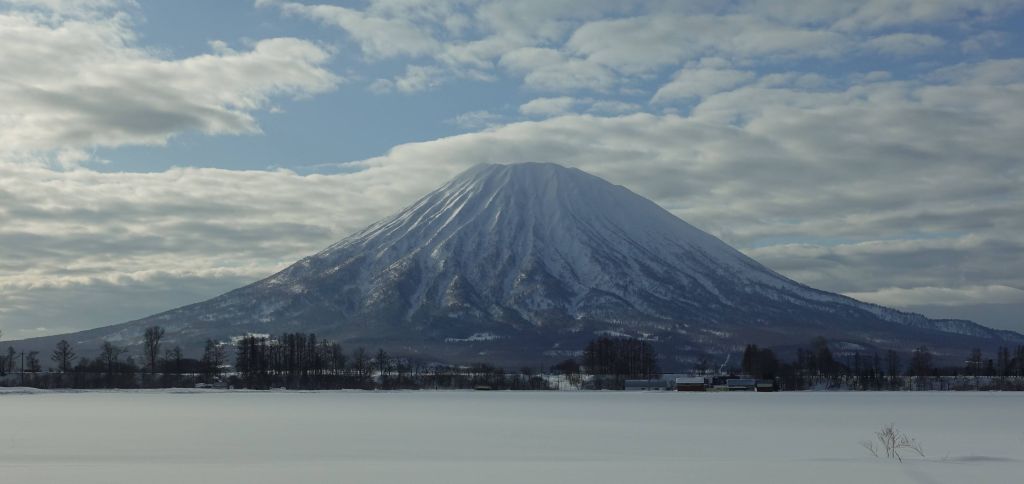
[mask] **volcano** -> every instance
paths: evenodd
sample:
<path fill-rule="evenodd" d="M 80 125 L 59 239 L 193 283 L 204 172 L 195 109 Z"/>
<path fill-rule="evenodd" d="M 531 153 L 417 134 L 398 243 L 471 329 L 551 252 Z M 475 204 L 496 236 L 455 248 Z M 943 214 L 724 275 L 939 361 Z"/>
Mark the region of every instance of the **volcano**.
<path fill-rule="evenodd" d="M 625 336 L 648 339 L 671 361 L 684 362 L 701 355 L 735 353 L 746 343 L 783 348 L 806 343 L 813 336 L 824 336 L 840 348 L 865 352 L 929 345 L 938 355 L 962 356 L 971 348 L 1024 343 L 1023 335 L 962 320 L 938 320 L 875 305 L 802 285 L 775 272 L 633 192 L 582 171 L 553 164 L 527 163 L 511 165 L 477 165 L 403 210 L 267 278 L 209 300 L 120 325 L 23 342 L 48 348 L 62 336 L 85 350 L 107 339 L 130 347 L 140 344 L 145 327 L 161 324 L 167 331 L 166 341 L 195 354 L 207 338 L 224 339 L 248 333 L 312 332 L 341 342 L 347 347 L 387 348 L 390 352 L 429 361 L 537 364 L 576 355 L 587 341 L 599 335 Z"/>

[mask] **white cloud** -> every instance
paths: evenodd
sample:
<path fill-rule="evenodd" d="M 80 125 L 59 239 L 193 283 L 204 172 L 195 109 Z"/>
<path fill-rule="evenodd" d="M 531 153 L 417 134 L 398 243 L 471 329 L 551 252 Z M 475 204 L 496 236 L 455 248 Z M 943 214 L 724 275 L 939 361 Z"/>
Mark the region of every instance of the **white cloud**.
<path fill-rule="evenodd" d="M 479 110 L 460 114 L 450 121 L 461 127 L 469 129 L 477 129 L 494 127 L 498 125 L 503 118 L 502 115 L 483 110 Z"/>
<path fill-rule="evenodd" d="M 826 57 L 837 55 L 849 43 L 842 35 L 823 29 L 809 29 L 794 27 L 748 15 L 696 15 L 676 16 L 655 14 L 653 15 L 591 22 L 579 28 L 566 45 L 569 49 L 593 62 L 611 67 L 618 71 L 631 74 L 643 73 L 662 66 L 672 65 L 709 56 L 717 56 L 733 59 L 750 59 L 766 56 Z"/>
<path fill-rule="evenodd" d="M 384 94 L 389 93 L 393 91 L 395 87 L 393 81 L 388 79 L 375 79 L 367 88 L 372 92 L 376 94 Z"/>
<path fill-rule="evenodd" d="M 518 107 L 521 115 L 537 117 L 548 117 L 560 115 L 582 110 L 592 114 L 617 115 L 632 113 L 642 110 L 642 106 L 634 103 L 619 101 L 596 100 L 592 98 L 577 98 L 565 96 L 557 97 L 544 97 L 531 100 Z"/>
<path fill-rule="evenodd" d="M 218 43 L 214 53 L 179 59 L 160 58 L 137 45 L 130 18 L 114 11 L 89 17 L 61 16 L 55 18 L 33 11 L 11 10 L 0 14 L 0 66 L 4 79 L 0 86 L 0 105 L 5 106 L 0 117 L 0 154 L 10 157 L 26 157 L 60 148 L 70 155 L 92 147 L 134 144 L 161 144 L 177 133 L 193 130 L 209 134 L 235 134 L 259 132 L 253 113 L 266 107 L 273 96 L 303 96 L 332 90 L 342 80 L 322 67 L 331 53 L 311 42 L 290 38 L 259 40 L 248 50 L 236 51 Z"/>
<path fill-rule="evenodd" d="M 989 18 L 1000 13 L 1021 8 L 1020 2 L 1016 0 L 989 0 L 980 2 L 975 0 L 871 0 L 864 2 L 829 2 L 842 5 L 845 11 L 833 22 L 833 28 L 841 30 L 874 30 L 898 26 L 932 22 L 952 21 L 974 16 Z"/>
<path fill-rule="evenodd" d="M 874 240 L 863 242 L 832 245 L 824 245 L 811 243 L 775 245 L 748 250 L 749 254 L 783 273 L 814 286 L 845 293 L 868 293 L 889 287 L 939 287 L 956 288 L 972 285 L 994 285 L 1017 286 L 1021 283 L 1016 264 L 1006 264 L 1024 249 L 1024 241 L 1017 237 L 989 232 L 987 236 L 971 235 L 948 238 Z M 989 212 L 988 218 L 998 218 Z"/>
<path fill-rule="evenodd" d="M 560 64 L 564 62 L 565 58 L 558 50 L 549 48 L 525 47 L 509 51 L 502 54 L 500 61 L 500 65 L 514 72 L 523 73 L 528 73 L 534 70 L 548 66 Z"/>
<path fill-rule="evenodd" d="M 588 110 L 588 112 L 596 114 L 603 114 L 618 115 L 636 112 L 642 110 L 642 106 L 635 103 L 620 101 L 599 100 L 592 103 Z"/>
<path fill-rule="evenodd" d="M 756 76 L 753 72 L 724 68 L 700 67 L 684 68 L 675 75 L 672 81 L 658 89 L 651 101 L 657 103 L 682 99 L 701 98 L 720 92 L 730 90 L 753 80 Z"/>
<path fill-rule="evenodd" d="M 406 94 L 429 90 L 438 86 L 443 82 L 444 71 L 436 67 L 432 66 L 408 65 L 403 75 L 397 77 L 393 80 L 383 79 L 378 79 L 369 85 L 369 89 L 373 92 L 379 94 L 391 92 L 396 90 Z"/>
<path fill-rule="evenodd" d="M 902 33 L 895 33 L 872 38 L 865 43 L 866 47 L 886 55 L 895 56 L 905 56 L 918 55 L 931 50 L 939 48 L 945 45 L 945 41 L 937 36 L 926 34 Z"/>
<path fill-rule="evenodd" d="M 63 16 L 80 17 L 90 17 L 113 9 L 138 6 L 134 0 L 1 0 L 0 4 L 6 4 L 19 9 L 30 9 L 34 8 L 40 11 L 47 12 L 59 17 Z"/>
<path fill-rule="evenodd" d="M 986 85 L 998 84 L 1003 85 L 1018 85 L 1024 82 L 1024 58 L 1011 58 L 1007 59 L 995 59 L 972 63 L 963 63 L 938 69 L 931 77 L 934 79 L 963 84 Z"/>
<path fill-rule="evenodd" d="M 939 287 L 885 288 L 869 292 L 846 293 L 847 296 L 881 305 L 900 308 L 910 306 L 928 305 L 939 306 L 958 306 L 976 304 L 1007 304 L 1024 302 L 1024 290 L 1006 286 L 990 285 L 988 286 L 971 286 L 956 288 Z"/>
<path fill-rule="evenodd" d="M 500 65 L 512 72 L 522 74 L 524 83 L 530 87 L 542 90 L 566 90 L 581 89 L 604 90 L 612 86 L 616 80 L 613 73 L 601 65 L 581 59 L 570 58 L 553 49 L 531 47 L 518 49 L 505 53 L 500 60 Z"/>
<path fill-rule="evenodd" d="M 839 59 L 841 55 L 863 54 L 864 41 L 873 52 L 902 56 L 923 53 L 941 46 L 943 39 L 923 33 L 890 33 L 881 29 L 912 29 L 927 23 L 946 23 L 967 30 L 993 17 L 1020 8 L 1015 0 L 996 0 L 979 4 L 966 0 L 873 0 L 868 2 L 820 1 L 808 6 L 807 2 L 749 0 L 724 6 L 713 2 L 626 2 L 606 0 L 536 0 L 509 2 L 490 0 L 461 1 L 371 0 L 361 8 L 258 0 L 258 4 L 276 5 L 284 12 L 309 18 L 343 29 L 358 45 L 367 58 L 405 58 L 424 66 L 430 59 L 453 78 L 494 80 L 499 66 L 507 74 L 520 77 L 527 87 L 547 91 L 589 90 L 606 93 L 638 76 L 658 75 L 665 69 L 677 70 L 684 64 L 715 55 L 747 68 L 779 61 L 822 58 Z"/>
<path fill-rule="evenodd" d="M 540 98 L 534 99 L 520 106 L 518 111 L 522 114 L 529 116 L 538 116 L 545 117 L 563 114 L 571 111 L 578 103 L 578 99 L 563 96 L 554 98 Z"/>
<path fill-rule="evenodd" d="M 267 6 L 273 5 L 280 8 L 286 14 L 302 16 L 341 28 L 347 32 L 367 56 L 374 58 L 384 58 L 402 55 L 421 56 L 438 52 L 440 48 L 440 44 L 429 31 L 425 31 L 408 19 L 397 17 L 382 17 L 357 10 L 333 5 L 310 5 L 294 2 L 279 2 L 260 0 L 256 5 Z"/>
<path fill-rule="evenodd" d="M 961 50 L 965 53 L 972 54 L 983 54 L 991 49 L 1002 47 L 1008 43 L 1012 37 L 1006 32 L 993 31 L 989 30 L 969 37 L 960 43 Z"/>

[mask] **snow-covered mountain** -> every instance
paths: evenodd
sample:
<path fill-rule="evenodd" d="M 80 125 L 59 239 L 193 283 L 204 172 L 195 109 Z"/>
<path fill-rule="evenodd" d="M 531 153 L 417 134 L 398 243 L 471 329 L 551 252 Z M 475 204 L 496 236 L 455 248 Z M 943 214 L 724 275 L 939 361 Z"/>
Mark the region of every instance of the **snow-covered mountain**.
<path fill-rule="evenodd" d="M 551 164 L 530 163 L 511 165 L 482 165 L 472 168 L 402 211 L 263 280 L 215 298 L 130 323 L 76 334 L 82 344 L 108 337 L 130 345 L 140 339 L 143 328 L 156 323 L 167 328 L 169 337 L 191 348 L 207 338 L 224 338 L 249 332 L 306 331 L 341 340 L 348 346 L 363 345 L 428 359 L 532 362 L 569 356 L 597 334 L 628 335 L 654 340 L 664 353 L 678 358 L 703 352 L 728 352 L 747 342 L 783 346 L 803 343 L 819 334 L 852 347 L 907 349 L 922 344 L 953 354 L 971 347 L 1024 342 L 1024 336 L 960 320 L 934 320 L 810 288 L 780 275 L 633 192 L 576 169 Z"/>

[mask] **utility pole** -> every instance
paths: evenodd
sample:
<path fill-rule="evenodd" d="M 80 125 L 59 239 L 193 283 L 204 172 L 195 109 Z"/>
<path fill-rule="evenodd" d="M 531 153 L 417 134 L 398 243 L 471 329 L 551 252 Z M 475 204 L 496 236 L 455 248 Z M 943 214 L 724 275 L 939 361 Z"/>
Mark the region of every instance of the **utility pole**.
<path fill-rule="evenodd" d="M 24 352 L 23 350 L 20 354 L 21 364 L 21 386 L 24 387 L 25 385 L 25 371 L 24 356 Z"/>

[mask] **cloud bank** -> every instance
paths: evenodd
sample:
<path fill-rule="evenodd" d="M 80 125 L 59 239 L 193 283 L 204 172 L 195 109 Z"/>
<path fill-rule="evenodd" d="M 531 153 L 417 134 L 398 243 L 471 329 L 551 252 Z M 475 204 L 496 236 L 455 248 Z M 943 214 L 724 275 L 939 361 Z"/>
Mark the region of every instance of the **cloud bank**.
<path fill-rule="evenodd" d="M 119 11 L 86 7 L 112 5 L 117 2 L 84 3 L 54 2 L 52 8 L 0 11 L 0 63 L 3 73 L 0 82 L 0 156 L 7 160 L 36 158 L 55 150 L 61 154 L 52 160 L 69 163 L 88 159 L 88 149 L 126 145 L 162 144 L 178 133 L 194 131 L 210 135 L 259 133 L 254 112 L 268 107 L 274 96 L 308 96 L 332 90 L 343 79 L 323 68 L 331 52 L 309 41 L 292 38 L 263 39 L 237 51 L 221 41 L 212 41 L 209 54 L 177 59 L 163 57 L 152 50 L 137 46 L 131 16 Z"/>

